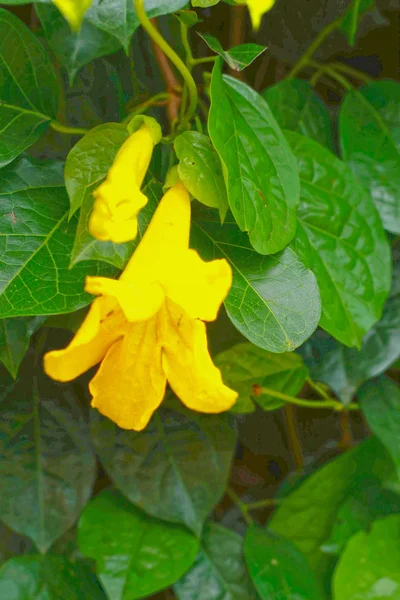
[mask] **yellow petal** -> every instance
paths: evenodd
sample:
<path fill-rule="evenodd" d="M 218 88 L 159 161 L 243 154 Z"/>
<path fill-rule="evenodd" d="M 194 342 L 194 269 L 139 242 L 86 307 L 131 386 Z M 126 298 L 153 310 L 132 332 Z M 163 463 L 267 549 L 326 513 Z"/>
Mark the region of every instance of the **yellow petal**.
<path fill-rule="evenodd" d="M 161 348 L 157 333 L 157 316 L 149 320 L 131 324 L 125 337 L 112 346 L 103 361 L 99 370 L 89 386 L 93 398 L 92 405 L 122 428 L 139 431 L 145 428 L 154 412 L 160 404 L 164 396 L 166 384 L 166 378 L 161 366 Z"/>
<path fill-rule="evenodd" d="M 128 284 L 123 281 L 100 277 L 87 277 L 86 280 L 85 290 L 92 294 L 115 298 L 123 311 L 126 319 L 131 322 L 148 319 L 154 315 L 159 309 L 165 298 L 164 292 L 161 286 L 156 282 L 140 287 L 136 287 Z"/>
<path fill-rule="evenodd" d="M 53 2 L 67 20 L 73 30 L 79 30 L 85 13 L 91 5 L 93 0 L 53 0 Z"/>
<path fill-rule="evenodd" d="M 139 212 L 147 203 L 147 198 L 140 190 L 151 159 L 154 143 L 153 135 L 148 127 L 144 124 L 126 140 L 118 152 L 105 180 L 93 193 L 95 200 L 93 211 L 89 223 L 89 231 L 93 236 L 102 241 L 112 241 L 116 243 L 122 243 L 135 238 L 137 234 L 137 216 Z"/>
<path fill-rule="evenodd" d="M 52 378 L 59 381 L 69 381 L 77 377 L 101 361 L 110 347 L 123 335 L 126 322 L 122 312 L 113 298 L 98 298 L 92 304 L 88 314 L 72 341 L 65 349 L 52 351 L 44 355 L 44 371 Z"/>
<path fill-rule="evenodd" d="M 223 384 L 220 370 L 213 363 L 208 351 L 206 329 L 204 323 L 196 319 L 191 319 L 180 307 L 168 300 L 163 306 L 158 314 L 160 335 L 163 345 L 162 362 L 165 374 L 174 392 L 188 408 L 201 412 L 212 413 L 217 413 L 227 410 L 232 407 L 237 398 L 237 393 Z"/>
<path fill-rule="evenodd" d="M 276 0 L 246 0 L 249 10 L 252 21 L 253 29 L 258 30 L 260 26 L 262 16 L 274 6 Z"/>
<path fill-rule="evenodd" d="M 189 317 L 212 321 L 216 319 L 218 311 L 232 284 L 232 273 L 231 268 L 225 259 L 208 262 L 204 262 L 195 250 L 187 250 L 179 260 L 179 265 L 171 270 L 165 286 L 167 296 L 186 311 Z"/>

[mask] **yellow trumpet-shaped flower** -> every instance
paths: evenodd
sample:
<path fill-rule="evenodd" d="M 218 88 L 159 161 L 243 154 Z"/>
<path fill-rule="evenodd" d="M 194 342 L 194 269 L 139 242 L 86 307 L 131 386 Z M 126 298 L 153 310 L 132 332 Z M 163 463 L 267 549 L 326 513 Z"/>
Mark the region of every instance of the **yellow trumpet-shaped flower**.
<path fill-rule="evenodd" d="M 190 214 L 190 197 L 183 184 L 179 183 L 165 193 L 144 236 L 119 280 L 97 277 L 87 277 L 86 290 L 101 297 L 94 300 L 86 319 L 67 349 L 47 353 L 44 360 L 46 374 L 59 381 L 71 380 L 101 361 L 101 366 L 91 382 L 92 405 L 124 429 L 142 430 L 162 401 L 168 379 L 173 390 L 187 407 L 201 412 L 216 413 L 229 409 L 236 400 L 238 394 L 223 384 L 220 371 L 213 363 L 208 351 L 205 321 L 214 320 L 231 284 L 231 268 L 225 259 L 202 262 L 197 252 L 189 248 Z"/>
<path fill-rule="evenodd" d="M 80 28 L 85 12 L 89 9 L 92 4 L 93 0 L 53 0 L 53 2 L 68 21 L 72 29 L 76 31 Z"/>
<path fill-rule="evenodd" d="M 252 22 L 253 29 L 258 30 L 260 26 L 261 22 L 262 16 L 271 9 L 274 5 L 276 0 L 236 0 L 238 4 L 247 4 L 250 14 Z"/>
<path fill-rule="evenodd" d="M 148 199 L 140 190 L 150 162 L 155 142 L 154 131 L 145 123 L 126 140 L 119 150 L 105 180 L 93 193 L 95 200 L 93 211 L 89 223 L 89 231 L 97 240 L 119 243 L 127 242 L 135 238 L 137 234 L 137 216 L 139 212 L 146 204 Z"/>

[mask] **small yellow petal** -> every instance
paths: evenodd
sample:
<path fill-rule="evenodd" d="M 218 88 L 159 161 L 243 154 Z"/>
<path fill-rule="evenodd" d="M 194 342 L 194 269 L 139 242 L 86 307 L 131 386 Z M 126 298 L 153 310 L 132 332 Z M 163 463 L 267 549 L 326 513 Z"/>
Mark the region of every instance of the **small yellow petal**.
<path fill-rule="evenodd" d="M 223 384 L 221 372 L 213 363 L 208 351 L 206 329 L 204 323 L 196 319 L 191 319 L 179 306 L 168 300 L 163 306 L 158 314 L 160 335 L 163 345 L 162 362 L 164 370 L 171 387 L 176 394 L 187 407 L 200 412 L 213 413 L 219 413 L 232 407 L 237 398 L 238 394 Z"/>
<path fill-rule="evenodd" d="M 226 296 L 232 284 L 232 274 L 231 267 L 225 259 L 204 262 L 195 250 L 187 250 L 180 259 L 178 267 L 172 270 L 166 284 L 166 295 L 185 310 L 190 317 L 210 321 L 215 320 L 220 307 Z"/>
<path fill-rule="evenodd" d="M 59 381 L 69 381 L 77 377 L 101 361 L 112 344 L 123 335 L 126 322 L 122 312 L 113 298 L 98 298 L 92 304 L 88 314 L 72 341 L 65 349 L 52 351 L 44 355 L 44 371 L 52 378 Z"/>
<path fill-rule="evenodd" d="M 80 28 L 85 12 L 89 9 L 91 5 L 93 0 L 53 0 L 53 2 L 57 7 L 69 23 L 72 29 L 76 31 Z"/>
<path fill-rule="evenodd" d="M 260 26 L 261 22 L 262 16 L 271 9 L 274 5 L 276 0 L 236 0 L 238 4 L 247 4 L 250 14 L 252 21 L 253 29 L 258 30 Z"/>
<path fill-rule="evenodd" d="M 130 325 L 127 333 L 124 338 L 112 346 L 103 361 L 98 372 L 90 383 L 90 391 L 93 397 L 92 405 L 122 428 L 139 431 L 145 428 L 154 412 L 161 403 L 165 393 L 166 379 L 161 362 L 161 349 L 157 332 L 157 316 L 153 318 Z"/>
<path fill-rule="evenodd" d="M 102 241 L 112 241 L 116 243 L 122 243 L 135 238 L 137 234 L 137 216 L 139 212 L 147 203 L 147 198 L 140 190 L 151 159 L 154 143 L 153 135 L 148 127 L 144 124 L 126 140 L 118 152 L 105 180 L 93 193 L 95 200 L 93 211 L 89 221 L 89 231 L 93 236 Z"/>
<path fill-rule="evenodd" d="M 115 298 L 123 311 L 127 320 L 131 322 L 148 319 L 157 312 L 164 301 L 165 295 L 161 286 L 156 282 L 140 287 L 131 286 L 123 281 L 100 277 L 87 277 L 86 280 L 85 290 L 92 294 Z"/>

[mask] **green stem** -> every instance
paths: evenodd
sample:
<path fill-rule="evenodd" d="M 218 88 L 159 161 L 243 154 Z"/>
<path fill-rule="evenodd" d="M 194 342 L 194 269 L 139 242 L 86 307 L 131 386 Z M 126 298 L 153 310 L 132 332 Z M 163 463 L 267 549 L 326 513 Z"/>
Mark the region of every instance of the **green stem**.
<path fill-rule="evenodd" d="M 189 70 L 180 57 L 176 53 L 152 24 L 146 14 L 144 6 L 144 0 L 133 0 L 137 16 L 141 24 L 151 38 L 169 59 L 181 74 L 188 88 L 189 94 L 189 105 L 186 113 L 181 122 L 182 129 L 188 126 L 196 111 L 198 100 L 197 88 L 194 80 Z"/>
<path fill-rule="evenodd" d="M 340 62 L 334 62 L 327 65 L 334 70 L 341 72 L 346 75 L 347 74 L 348 76 L 361 81 L 367 83 L 374 81 L 374 79 L 363 72 L 348 65 Z"/>
<path fill-rule="evenodd" d="M 57 121 L 51 121 L 50 125 L 52 129 L 53 129 L 58 132 L 66 134 L 75 135 L 85 135 L 90 130 L 86 128 L 69 127 L 62 124 Z"/>
<path fill-rule="evenodd" d="M 332 32 L 336 30 L 340 26 L 342 18 L 340 18 L 330 23 L 324 28 L 320 32 L 311 44 L 293 67 L 290 73 L 289 72 L 289 77 L 293 77 L 305 67 L 307 66 L 310 60 L 315 53 L 319 47 Z"/>
<path fill-rule="evenodd" d="M 322 387 L 319 383 L 315 382 L 309 377 L 307 377 L 306 381 L 311 388 L 319 395 L 326 400 L 330 400 L 331 399 L 329 395 L 327 393 Z"/>
<path fill-rule="evenodd" d="M 271 396 L 294 405 L 310 408 L 315 408 L 332 409 L 337 411 L 350 410 L 358 410 L 359 408 L 356 403 L 351 403 L 346 406 L 334 399 L 317 401 L 319 400 L 307 400 L 288 395 L 273 389 L 262 387 L 260 391 L 263 394 Z"/>
<path fill-rule="evenodd" d="M 196 58 L 192 58 L 191 63 L 192 66 L 195 66 L 200 65 L 206 63 L 214 63 L 217 59 L 216 55 L 211 57 L 206 57 Z"/>
<path fill-rule="evenodd" d="M 347 79 L 343 77 L 332 68 L 327 65 L 319 63 L 313 60 L 309 60 L 307 65 L 316 69 L 320 72 L 324 73 L 328 75 L 342 85 L 345 89 L 349 91 L 354 89 L 353 87 Z"/>
<path fill-rule="evenodd" d="M 129 113 L 122 121 L 123 125 L 128 122 L 137 114 L 141 114 L 145 111 L 152 106 L 165 104 L 169 98 L 170 94 L 167 92 L 160 92 L 151 97 L 147 100 L 138 105 L 132 109 Z"/>
<path fill-rule="evenodd" d="M 247 511 L 258 510 L 265 508 L 273 507 L 280 503 L 282 501 L 278 498 L 270 498 L 262 500 L 246 504 Z"/>
<path fill-rule="evenodd" d="M 232 488 L 227 488 L 226 491 L 227 494 L 231 499 L 237 506 L 242 514 L 243 518 L 245 521 L 247 525 L 252 525 L 253 521 L 252 517 L 248 514 L 249 508 L 248 510 L 248 505 L 242 501 Z"/>

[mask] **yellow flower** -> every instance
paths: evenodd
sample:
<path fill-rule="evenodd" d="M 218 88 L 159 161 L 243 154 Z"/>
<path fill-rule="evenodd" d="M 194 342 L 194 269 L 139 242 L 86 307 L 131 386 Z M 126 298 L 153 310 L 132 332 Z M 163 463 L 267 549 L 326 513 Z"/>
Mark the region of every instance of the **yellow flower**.
<path fill-rule="evenodd" d="M 72 30 L 79 30 L 85 13 L 91 5 L 93 0 L 53 0 L 53 2 L 68 21 L 70 25 Z"/>
<path fill-rule="evenodd" d="M 119 243 L 127 242 L 135 238 L 137 234 L 137 216 L 139 212 L 146 204 L 148 199 L 140 190 L 152 156 L 153 149 L 155 142 L 154 131 L 145 123 L 126 140 L 119 150 L 105 180 L 93 193 L 95 200 L 93 211 L 89 223 L 89 231 L 97 240 Z"/>
<path fill-rule="evenodd" d="M 252 21 L 253 29 L 258 30 L 260 26 L 262 16 L 274 6 L 276 0 L 235 0 L 239 4 L 247 4 L 250 14 Z"/>
<path fill-rule="evenodd" d="M 236 400 L 238 394 L 223 384 L 220 370 L 213 363 L 208 351 L 205 321 L 214 320 L 231 284 L 231 269 L 226 260 L 202 261 L 197 252 L 189 248 L 190 216 L 190 197 L 183 184 L 179 183 L 165 193 L 143 238 L 119 280 L 97 277 L 87 277 L 86 291 L 101 296 L 94 301 L 86 318 L 73 340 L 67 348 L 46 354 L 44 362 L 46 373 L 58 381 L 69 381 L 101 361 L 101 366 L 90 384 L 93 406 L 124 429 L 142 430 L 162 401 L 168 379 L 173 390 L 187 407 L 201 412 L 216 413 L 229 409 Z"/>

